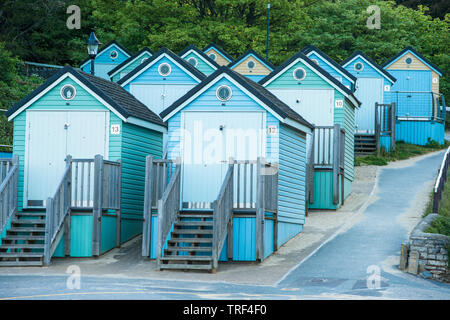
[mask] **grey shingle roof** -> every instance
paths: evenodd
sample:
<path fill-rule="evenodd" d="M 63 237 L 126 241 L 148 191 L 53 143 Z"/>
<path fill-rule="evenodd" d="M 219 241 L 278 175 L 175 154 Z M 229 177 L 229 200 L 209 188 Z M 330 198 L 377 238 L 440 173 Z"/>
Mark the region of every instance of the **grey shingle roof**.
<path fill-rule="evenodd" d="M 6 112 L 6 116 L 9 116 L 13 114 L 29 101 L 39 94 L 64 74 L 70 73 L 109 104 L 120 114 L 125 118 L 134 117 L 160 125 L 167 126 L 160 117 L 150 110 L 142 103 L 118 84 L 99 77 L 93 76 L 87 73 L 77 70 L 70 66 L 66 66 L 51 77 L 42 85 L 16 104 Z"/>

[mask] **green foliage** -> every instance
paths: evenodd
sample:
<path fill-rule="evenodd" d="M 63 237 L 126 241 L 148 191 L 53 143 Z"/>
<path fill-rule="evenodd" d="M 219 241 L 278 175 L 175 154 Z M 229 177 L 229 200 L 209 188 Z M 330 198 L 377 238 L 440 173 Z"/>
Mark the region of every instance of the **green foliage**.
<path fill-rule="evenodd" d="M 2 76 L 0 79 L 0 109 L 5 110 L 9 109 L 14 104 L 25 96 L 42 83 L 42 79 L 35 76 L 28 78 L 19 76 L 18 70 L 21 65 L 18 59 L 12 56 L 10 52 L 6 50 L 4 44 L 0 42 L 0 70 L 2 70 Z M 12 146 L 12 132 L 13 128 L 12 123 L 9 122 L 2 112 L 0 112 L 0 145 L 5 145 Z M 0 151 L 8 151 L 11 149 L 4 147 L 0 147 Z"/>
<path fill-rule="evenodd" d="M 396 150 L 393 152 L 380 152 L 380 156 L 371 155 L 365 156 L 360 156 L 355 158 L 355 166 L 366 165 L 375 165 L 382 166 L 386 165 L 391 161 L 404 160 L 416 156 L 439 150 L 447 148 L 450 144 L 447 140 L 443 145 L 431 140 L 424 146 L 410 144 L 399 141 L 396 142 Z"/>
<path fill-rule="evenodd" d="M 429 228 L 425 232 L 442 234 L 450 236 L 450 169 L 447 173 L 447 178 L 441 198 L 438 211 L 439 216 L 434 220 Z M 433 201 L 433 193 L 431 193 L 429 202 L 424 215 L 425 216 L 431 213 L 433 213 L 433 209 L 432 205 Z"/>

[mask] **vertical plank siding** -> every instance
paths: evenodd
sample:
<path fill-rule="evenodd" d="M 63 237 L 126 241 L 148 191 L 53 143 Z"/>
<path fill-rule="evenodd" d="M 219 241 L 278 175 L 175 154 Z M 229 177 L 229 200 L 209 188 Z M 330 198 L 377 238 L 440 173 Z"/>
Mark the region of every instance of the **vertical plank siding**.
<path fill-rule="evenodd" d="M 123 242 L 142 232 L 142 224 L 144 200 L 145 178 L 145 161 L 147 154 L 157 158 L 162 158 L 162 133 L 157 132 L 130 124 L 123 123 L 122 144 L 122 218 L 123 222 L 122 227 L 122 237 L 121 241 Z"/>
<path fill-rule="evenodd" d="M 298 230 L 305 222 L 306 179 L 306 137 L 295 130 L 282 124 L 280 127 L 280 145 L 279 172 L 278 219 L 279 223 L 278 246 L 280 246 L 289 240 L 294 234 L 291 229 Z M 288 224 L 292 224 L 297 226 L 285 226 Z"/>

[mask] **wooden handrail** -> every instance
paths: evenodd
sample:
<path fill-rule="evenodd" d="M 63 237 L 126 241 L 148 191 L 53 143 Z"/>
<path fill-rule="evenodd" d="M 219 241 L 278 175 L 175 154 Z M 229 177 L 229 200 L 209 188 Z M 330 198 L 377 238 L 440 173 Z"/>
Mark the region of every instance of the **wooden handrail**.
<path fill-rule="evenodd" d="M 59 183 L 53 196 L 48 198 L 46 204 L 46 216 L 44 250 L 44 264 L 48 265 L 57 245 L 63 234 L 62 230 L 62 226 L 66 224 L 68 219 L 71 206 L 71 196 L 72 160 L 70 154 L 66 159 L 66 167 Z"/>
<path fill-rule="evenodd" d="M 144 198 L 144 211 L 143 216 L 144 220 L 143 227 L 143 235 L 142 256 L 148 257 L 150 255 L 152 214 L 152 210 L 157 210 L 158 201 L 162 196 L 175 170 L 175 163 L 173 160 L 163 159 L 156 159 L 151 156 L 146 156 L 146 163 L 145 185 Z"/>
<path fill-rule="evenodd" d="M 234 194 L 233 190 L 234 178 L 234 163 L 231 161 L 219 193 L 218 198 L 214 201 L 213 210 L 213 233 L 212 256 L 213 259 L 212 264 L 213 272 L 217 269 L 219 257 L 224 244 L 233 210 L 233 198 Z"/>
<path fill-rule="evenodd" d="M 181 173 L 181 166 L 177 166 L 173 175 L 162 196 L 158 201 L 158 221 L 157 244 L 156 250 L 157 268 L 159 269 L 164 246 L 173 224 L 177 217 L 179 211 L 180 199 Z"/>
<path fill-rule="evenodd" d="M 450 147 L 449 147 L 444 155 L 434 187 L 433 192 L 433 211 L 434 213 L 438 213 L 439 207 L 439 203 L 441 199 L 447 177 L 447 172 L 449 168 L 450 162 Z"/>
<path fill-rule="evenodd" d="M 6 172 L 4 178 L 0 182 L 0 235 L 6 226 L 8 221 L 17 213 L 18 205 L 17 193 L 18 191 L 19 164 L 19 159 L 16 154 L 13 159 L 5 160 L 12 164 L 7 166 L 8 171 Z"/>

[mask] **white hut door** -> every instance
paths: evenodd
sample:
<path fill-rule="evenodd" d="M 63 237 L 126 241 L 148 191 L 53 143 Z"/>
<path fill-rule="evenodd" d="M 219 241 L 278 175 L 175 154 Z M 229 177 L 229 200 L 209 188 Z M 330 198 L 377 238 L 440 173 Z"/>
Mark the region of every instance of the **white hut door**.
<path fill-rule="evenodd" d="M 236 160 L 256 160 L 259 155 L 263 155 L 263 147 L 261 135 L 263 120 L 263 113 L 255 112 L 184 112 L 183 158 L 182 187 L 182 208 L 209 209 L 218 195 L 228 168 L 229 158 L 232 157 Z"/>
<path fill-rule="evenodd" d="M 361 103 L 360 109 L 356 109 L 355 115 L 356 131 L 360 133 L 374 133 L 375 127 L 375 103 L 383 103 L 382 93 L 383 87 L 383 79 L 379 78 L 358 78 L 357 81 L 355 94 L 357 98 Z"/>
<path fill-rule="evenodd" d="M 35 112 L 27 112 L 28 124 L 28 145 L 26 169 L 26 193 L 24 199 L 24 207 L 40 207 L 45 205 L 46 199 L 53 195 L 64 171 L 65 165 L 65 158 L 69 154 L 74 158 L 92 158 L 97 154 L 105 155 L 107 146 L 107 112 L 51 112 L 37 111 Z"/>

